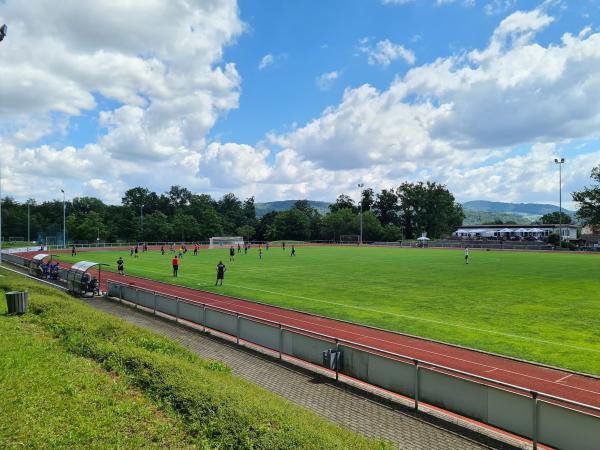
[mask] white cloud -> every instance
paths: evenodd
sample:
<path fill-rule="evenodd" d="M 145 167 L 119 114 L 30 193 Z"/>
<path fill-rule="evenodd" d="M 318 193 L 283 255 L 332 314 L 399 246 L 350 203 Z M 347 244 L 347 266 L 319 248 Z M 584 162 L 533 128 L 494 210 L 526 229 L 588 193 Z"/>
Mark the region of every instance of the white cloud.
<path fill-rule="evenodd" d="M 341 73 L 340 71 L 333 71 L 327 72 L 322 74 L 316 78 L 316 83 L 320 90 L 325 90 L 329 89 L 335 80 L 338 79 Z"/>
<path fill-rule="evenodd" d="M 370 39 L 364 38 L 359 41 L 359 51 L 367 55 L 369 64 L 373 65 L 377 64 L 386 67 L 395 60 L 402 59 L 412 66 L 415 62 L 415 57 L 414 53 L 403 46 L 399 44 L 395 44 L 387 39 L 377 42 L 374 46 L 370 45 Z"/>
<path fill-rule="evenodd" d="M 516 0 L 493 0 L 484 6 L 484 10 L 485 14 L 490 15 L 494 15 L 501 14 L 513 8 L 516 4 Z"/>
<path fill-rule="evenodd" d="M 297 158 L 329 173 L 345 173 L 348 179 L 347 190 L 359 172 L 378 173 L 376 185 L 396 184 L 406 179 L 427 179 L 445 182 L 463 199 L 484 198 L 511 200 L 522 199 L 548 201 L 554 199 L 552 153 L 557 147 L 573 139 L 587 139 L 599 136 L 600 122 L 600 34 L 586 30 L 578 35 L 565 34 L 560 43 L 544 47 L 534 42 L 535 35 L 554 21 L 541 9 L 528 12 L 516 12 L 500 22 L 486 48 L 461 55 L 446 57 L 410 70 L 403 78 L 397 77 L 386 90 L 380 91 L 367 84 L 346 90 L 340 104 L 325 109 L 319 117 L 288 133 L 269 135 L 269 143 L 293 151 Z M 598 164 L 578 157 L 573 159 L 573 164 Z M 532 149 L 513 156 L 516 146 Z M 577 170 L 572 171 L 570 182 L 574 183 Z"/>
<path fill-rule="evenodd" d="M 258 67 L 261 71 L 262 70 L 266 68 L 274 63 L 274 58 L 272 54 L 266 54 L 266 55 L 262 57 Z"/>

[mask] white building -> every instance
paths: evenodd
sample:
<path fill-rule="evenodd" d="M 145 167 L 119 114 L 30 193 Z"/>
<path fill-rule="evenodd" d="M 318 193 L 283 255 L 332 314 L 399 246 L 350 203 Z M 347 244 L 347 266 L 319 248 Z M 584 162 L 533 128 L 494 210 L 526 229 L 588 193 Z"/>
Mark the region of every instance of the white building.
<path fill-rule="evenodd" d="M 476 225 L 462 226 L 453 233 L 453 236 L 461 238 L 487 238 L 504 239 L 508 240 L 513 239 L 526 239 L 530 238 L 541 239 L 547 238 L 551 234 L 559 234 L 559 230 L 562 230 L 562 239 L 565 240 L 577 239 L 577 225 L 542 224 L 544 225 Z"/>

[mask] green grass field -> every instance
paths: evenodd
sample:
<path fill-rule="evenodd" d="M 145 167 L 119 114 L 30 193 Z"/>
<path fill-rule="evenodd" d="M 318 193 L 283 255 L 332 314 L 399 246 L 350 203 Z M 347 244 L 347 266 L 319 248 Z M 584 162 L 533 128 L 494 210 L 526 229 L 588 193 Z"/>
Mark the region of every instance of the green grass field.
<path fill-rule="evenodd" d="M 89 260 L 109 263 L 115 271 L 117 257 L 124 256 L 126 273 L 343 319 L 516 357 L 600 375 L 600 255 L 471 251 L 471 264 L 465 266 L 462 252 L 453 250 L 337 247 L 298 247 L 295 259 L 279 248 L 271 248 L 259 261 L 257 249 L 251 249 L 247 255 L 241 254 L 230 264 L 227 250 L 202 250 L 196 258 L 189 252 L 181 262 L 179 278 L 171 277 L 171 253 L 149 252 L 134 260 L 126 251 L 82 253 L 75 258 L 65 257 L 68 261 Z M 224 285 L 215 288 L 215 267 L 221 258 L 227 267 Z"/>

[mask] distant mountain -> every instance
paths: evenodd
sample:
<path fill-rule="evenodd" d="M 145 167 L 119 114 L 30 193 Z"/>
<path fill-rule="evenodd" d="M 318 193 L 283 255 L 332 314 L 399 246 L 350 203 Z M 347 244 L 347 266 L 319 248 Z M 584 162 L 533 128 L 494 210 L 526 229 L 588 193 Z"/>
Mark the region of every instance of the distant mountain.
<path fill-rule="evenodd" d="M 509 213 L 528 216 L 537 216 L 539 217 L 551 212 L 559 211 L 559 207 L 555 205 L 549 204 L 523 203 L 512 203 L 496 202 L 480 200 L 464 202 L 462 206 L 466 209 L 485 212 L 498 213 Z M 563 212 L 570 215 L 574 215 L 575 212 L 563 208 Z"/>
<path fill-rule="evenodd" d="M 275 211 L 285 211 L 291 209 L 294 205 L 297 200 L 286 200 L 282 201 L 278 201 L 262 203 L 255 203 L 256 215 L 259 218 L 270 212 Z M 310 206 L 316 209 L 322 214 L 324 214 L 329 211 L 328 206 L 329 208 L 330 203 L 326 202 L 308 200 Z"/>

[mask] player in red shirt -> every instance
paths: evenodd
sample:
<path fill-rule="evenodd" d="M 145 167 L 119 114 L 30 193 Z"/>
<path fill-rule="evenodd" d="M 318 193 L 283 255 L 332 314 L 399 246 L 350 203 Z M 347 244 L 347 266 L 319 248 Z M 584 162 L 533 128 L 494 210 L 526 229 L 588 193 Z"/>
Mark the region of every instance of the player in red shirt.
<path fill-rule="evenodd" d="M 177 277 L 179 265 L 179 260 L 177 256 L 175 256 L 172 261 L 173 272 L 173 276 L 176 277 Z"/>

